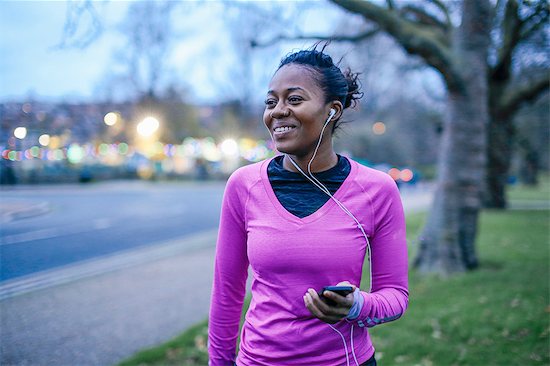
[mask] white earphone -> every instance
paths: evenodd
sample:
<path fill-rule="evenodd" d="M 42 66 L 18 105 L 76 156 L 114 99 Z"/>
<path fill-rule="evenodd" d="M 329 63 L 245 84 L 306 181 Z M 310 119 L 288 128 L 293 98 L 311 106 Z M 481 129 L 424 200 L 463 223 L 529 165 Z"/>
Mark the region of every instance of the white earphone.
<path fill-rule="evenodd" d="M 336 114 L 336 110 L 332 108 L 331 107 L 329 116 L 328 120 L 330 121 L 335 114 Z"/>

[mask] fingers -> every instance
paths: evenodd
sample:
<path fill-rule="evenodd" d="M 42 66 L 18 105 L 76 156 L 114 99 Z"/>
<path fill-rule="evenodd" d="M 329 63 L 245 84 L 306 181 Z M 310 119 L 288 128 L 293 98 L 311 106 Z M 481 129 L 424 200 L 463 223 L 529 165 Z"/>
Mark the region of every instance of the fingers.
<path fill-rule="evenodd" d="M 332 301 L 336 304 L 332 306 L 347 308 L 345 309 L 349 310 L 353 306 L 354 296 L 353 298 L 353 293 L 351 293 L 346 296 L 345 297 L 337 293 L 330 291 L 325 291 L 322 296 Z"/>
<path fill-rule="evenodd" d="M 355 291 L 357 287 L 349 282 L 350 281 L 342 281 L 344 282 L 340 282 L 336 285 L 339 286 L 350 286 L 354 289 L 352 290 Z"/>
<path fill-rule="evenodd" d="M 313 316 L 314 316 L 325 322 L 332 324 L 337 322 L 344 318 L 348 314 L 352 304 L 353 304 L 353 299 L 350 305 L 347 305 L 348 299 L 337 294 L 327 291 L 324 296 L 328 297 L 336 302 L 336 306 L 331 306 L 321 299 L 315 290 L 309 288 L 308 291 L 304 296 L 304 304 Z"/>

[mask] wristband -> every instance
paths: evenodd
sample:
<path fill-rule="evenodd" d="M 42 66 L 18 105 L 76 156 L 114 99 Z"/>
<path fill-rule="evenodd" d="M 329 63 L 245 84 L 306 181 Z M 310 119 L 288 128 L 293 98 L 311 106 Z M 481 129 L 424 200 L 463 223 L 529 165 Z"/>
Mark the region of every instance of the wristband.
<path fill-rule="evenodd" d="M 353 320 L 357 318 L 360 314 L 364 303 L 364 299 L 359 288 L 356 288 L 356 289 L 353 294 L 354 298 L 354 301 L 352 306 L 346 318 L 346 319 L 351 320 Z"/>

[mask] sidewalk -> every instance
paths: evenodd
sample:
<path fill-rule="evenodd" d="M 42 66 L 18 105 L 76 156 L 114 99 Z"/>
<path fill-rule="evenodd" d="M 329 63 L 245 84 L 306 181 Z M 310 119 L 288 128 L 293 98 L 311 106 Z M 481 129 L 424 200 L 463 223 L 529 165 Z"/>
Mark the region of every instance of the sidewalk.
<path fill-rule="evenodd" d="M 0 285 L 0 334 L 2 341 L 0 347 L 0 365 L 113 365 L 140 350 L 166 341 L 207 317 L 212 280 L 216 230 L 208 232 L 140 249 L 45 272 L 25 278 L 6 282 Z M 407 213 L 426 209 L 431 199 L 431 191 L 403 192 L 403 202 Z M 3 213 L 6 206 L 0 206 Z M 21 212 L 20 206 L 15 212 Z"/>
<path fill-rule="evenodd" d="M 176 242 L 161 244 L 156 255 L 148 249 L 133 253 L 134 263 L 130 260 L 125 263 L 115 257 L 106 259 L 111 265 L 102 261 L 86 263 L 89 269 L 102 267 L 109 272 L 67 283 L 9 298 L 1 301 L 0 328 L 1 334 L 0 365 L 109 365 L 119 362 L 143 348 L 163 342 L 208 316 L 208 304 L 212 279 L 216 232 L 212 231 Z M 77 278 L 83 274 L 77 266 L 48 273 L 51 278 Z M 195 250 L 183 249 L 191 245 Z M 157 256 L 152 258 L 146 258 L 148 254 Z"/>

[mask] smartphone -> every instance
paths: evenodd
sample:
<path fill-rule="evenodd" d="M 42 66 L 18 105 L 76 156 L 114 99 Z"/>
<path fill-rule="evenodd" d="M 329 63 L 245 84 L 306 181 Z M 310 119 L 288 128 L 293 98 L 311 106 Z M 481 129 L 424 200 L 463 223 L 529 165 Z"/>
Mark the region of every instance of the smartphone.
<path fill-rule="evenodd" d="M 344 297 L 353 292 L 353 287 L 349 286 L 325 286 L 319 293 L 320 297 L 329 305 L 333 306 L 337 304 L 332 300 L 327 298 L 323 295 L 325 291 L 330 291 L 338 294 Z"/>

